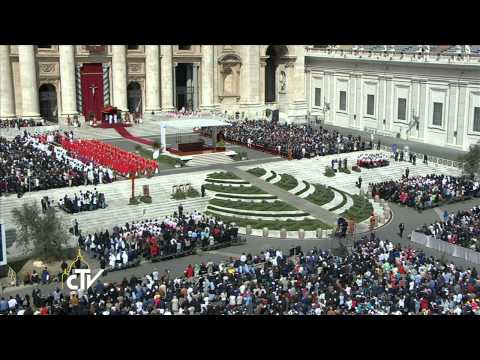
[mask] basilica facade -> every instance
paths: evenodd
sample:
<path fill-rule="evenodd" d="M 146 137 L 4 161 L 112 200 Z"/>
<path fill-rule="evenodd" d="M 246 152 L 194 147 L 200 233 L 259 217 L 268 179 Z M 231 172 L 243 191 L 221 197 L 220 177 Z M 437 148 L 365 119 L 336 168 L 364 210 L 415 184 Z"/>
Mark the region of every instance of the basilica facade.
<path fill-rule="evenodd" d="M 44 119 L 62 124 L 68 116 L 99 117 L 103 108 L 110 105 L 146 117 L 182 109 L 227 114 L 236 119 L 264 118 L 272 110 L 279 110 L 280 120 L 302 121 L 316 119 L 327 124 L 463 150 L 480 140 L 480 46 L 380 45 L 180 45 L 0 45 L 0 119 L 16 117 Z"/>
<path fill-rule="evenodd" d="M 367 131 L 374 133 L 461 150 L 468 150 L 469 146 L 480 141 L 480 46 L 380 45 L 367 46 L 307 46 L 305 65 L 308 109 L 311 114 L 327 124 Z"/>
<path fill-rule="evenodd" d="M 99 117 L 103 108 L 110 105 L 122 110 L 149 116 L 181 109 L 189 111 L 202 111 L 226 113 L 237 118 L 254 118 L 264 116 L 267 109 L 278 110 L 287 118 L 305 117 L 307 110 L 305 90 L 305 46 L 263 45 L 190 45 L 0 45 L 0 119 L 14 117 L 41 118 L 54 122 L 64 122 L 67 116 Z"/>

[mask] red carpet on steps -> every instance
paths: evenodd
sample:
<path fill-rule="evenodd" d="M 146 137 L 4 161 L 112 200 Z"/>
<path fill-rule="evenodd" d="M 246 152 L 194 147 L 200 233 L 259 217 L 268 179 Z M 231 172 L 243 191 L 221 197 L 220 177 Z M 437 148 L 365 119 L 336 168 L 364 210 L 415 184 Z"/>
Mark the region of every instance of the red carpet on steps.
<path fill-rule="evenodd" d="M 128 139 L 141 144 L 152 146 L 154 142 L 154 141 L 147 139 L 140 138 L 133 135 L 129 132 L 126 129 L 122 124 L 118 124 L 116 125 L 112 125 L 112 129 L 113 127 L 123 138 Z"/>

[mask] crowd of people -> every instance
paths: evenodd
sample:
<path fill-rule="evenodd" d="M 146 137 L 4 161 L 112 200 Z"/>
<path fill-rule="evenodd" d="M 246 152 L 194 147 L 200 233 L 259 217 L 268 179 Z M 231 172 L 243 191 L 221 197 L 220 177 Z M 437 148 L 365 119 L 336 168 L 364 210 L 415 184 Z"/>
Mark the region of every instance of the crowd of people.
<path fill-rule="evenodd" d="M 335 130 L 329 130 L 320 126 L 316 128 L 309 125 L 302 125 L 281 123 L 263 120 L 245 120 L 243 121 L 232 122 L 231 126 L 218 129 L 225 140 L 241 144 L 287 157 L 291 156 L 296 159 L 309 158 L 326 155 L 368 150 L 374 147 L 372 141 L 365 141 L 359 136 L 345 135 Z"/>
<path fill-rule="evenodd" d="M 424 176 L 409 177 L 408 171 L 401 180 L 393 181 L 394 180 L 369 185 L 368 191 L 372 193 L 372 197 L 378 196 L 383 199 L 418 209 L 422 209 L 429 208 L 447 201 L 456 201 L 463 200 L 470 197 L 479 197 L 480 183 L 464 177 L 456 177 L 444 175 L 432 174 Z"/>
<path fill-rule="evenodd" d="M 83 162 L 69 156 L 65 150 L 48 142 L 47 138 L 53 135 L 30 136 L 27 132 L 23 136 L 19 135 L 12 140 L 0 137 L 0 194 L 16 193 L 20 197 L 24 192 L 90 184 L 108 183 L 114 181 L 114 175 L 112 171 L 87 161 Z"/>
<path fill-rule="evenodd" d="M 44 121 L 40 120 L 40 121 L 28 118 L 8 118 L 4 119 L 0 119 L 0 128 L 14 128 L 18 129 L 30 127 L 41 126 L 45 125 Z"/>
<path fill-rule="evenodd" d="M 19 296 L 0 299 L 0 314 L 24 314 L 145 315 L 190 315 L 194 314 L 241 315 L 465 315 L 480 314 L 480 280 L 475 268 L 462 269 L 451 263 L 447 265 L 410 247 L 402 248 L 387 240 L 380 240 L 373 235 L 357 242 L 349 255 L 341 257 L 322 250 L 301 251 L 293 256 L 285 256 L 281 250 L 269 249 L 256 256 L 244 253 L 238 258 L 216 264 L 212 262 L 195 266 L 189 265 L 182 276 L 173 277 L 168 270 L 161 274 L 157 270 L 140 278 L 134 276 L 117 283 L 104 283 L 100 280 L 86 291 L 73 291 L 67 296 L 57 289 L 51 294 L 42 295 L 40 289 L 35 289 L 32 298 Z M 36 302 L 38 306 L 34 309 L 31 302 Z"/>
<path fill-rule="evenodd" d="M 449 214 L 445 211 L 443 220 L 438 221 L 429 225 L 424 225 L 419 231 L 429 236 L 433 236 L 437 239 L 441 240 L 473 250 L 480 251 L 480 206 L 476 206 L 468 211 L 459 211 Z"/>
<path fill-rule="evenodd" d="M 98 165 L 103 166 L 114 170 L 123 176 L 127 176 L 134 173 L 138 174 L 148 174 L 152 175 L 158 172 L 158 162 L 155 160 L 149 160 L 137 154 L 129 152 L 118 147 L 98 140 L 74 140 L 63 138 L 60 141 L 62 147 L 75 157 L 83 162 L 92 162 Z"/>
<path fill-rule="evenodd" d="M 368 154 L 362 154 L 358 157 L 357 162 L 357 166 L 367 168 L 375 168 L 388 166 L 390 162 L 389 161 L 387 154 L 381 153 L 370 154 L 366 153 Z"/>
<path fill-rule="evenodd" d="M 178 254 L 195 248 L 199 246 L 203 247 L 229 241 L 236 235 L 232 226 L 208 217 L 196 211 L 190 214 L 183 214 L 183 207 L 179 205 L 179 211 L 161 220 L 155 219 L 131 223 L 127 223 L 121 227 L 115 227 L 111 233 L 107 230 L 99 233 L 79 236 L 78 243 L 90 256 L 99 259 L 102 268 L 108 267 L 113 268 L 125 265 L 140 256 L 147 259 L 173 254 Z"/>
<path fill-rule="evenodd" d="M 68 196 L 67 194 L 59 200 L 59 207 L 69 213 L 76 213 L 84 211 L 93 211 L 107 206 L 104 194 L 98 192 L 95 187 L 93 191 L 89 191 L 84 192 L 80 191 L 78 195 L 74 193 L 73 197 Z"/>

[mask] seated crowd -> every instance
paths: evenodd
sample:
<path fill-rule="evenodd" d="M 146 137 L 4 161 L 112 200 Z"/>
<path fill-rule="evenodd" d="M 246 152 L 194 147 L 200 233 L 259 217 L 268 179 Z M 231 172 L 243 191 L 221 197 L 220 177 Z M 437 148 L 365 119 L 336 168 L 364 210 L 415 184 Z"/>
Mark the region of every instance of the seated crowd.
<path fill-rule="evenodd" d="M 76 213 L 84 211 L 92 211 L 100 208 L 104 209 L 107 205 L 105 200 L 105 196 L 103 193 L 99 193 L 95 188 L 93 192 L 89 191 L 83 193 L 81 190 L 78 196 L 76 192 L 73 197 L 73 198 L 66 195 L 61 199 L 59 201 L 59 207 L 69 213 Z"/>
<path fill-rule="evenodd" d="M 309 158 L 326 155 L 368 150 L 373 148 L 373 144 L 371 141 L 365 142 L 360 136 L 346 135 L 342 134 L 335 130 L 329 130 L 323 127 L 315 128 L 309 125 L 285 124 L 263 120 L 245 120 L 245 121 L 232 122 L 232 126 L 218 129 L 223 133 L 224 140 L 238 143 L 284 156 L 289 156 L 289 150 L 291 150 L 292 157 L 296 159 Z M 211 131 L 206 129 L 207 135 Z"/>
<path fill-rule="evenodd" d="M 201 214 L 195 211 L 191 214 L 177 214 L 176 212 L 160 221 L 156 219 L 133 223 L 127 223 L 122 227 L 115 227 L 110 235 L 109 231 L 102 232 L 79 237 L 78 241 L 80 246 L 91 256 L 98 258 L 103 269 L 108 264 L 109 268 L 115 268 L 128 263 L 140 256 L 149 259 L 173 254 L 177 254 L 194 249 L 198 246 L 204 247 L 215 244 L 230 241 L 234 233 L 231 226 Z"/>
<path fill-rule="evenodd" d="M 357 162 L 357 166 L 367 168 L 374 168 L 388 166 L 389 164 L 389 160 L 387 155 L 383 153 L 379 153 L 375 154 L 362 154 L 358 157 Z"/>
<path fill-rule="evenodd" d="M 0 137 L 0 196 L 4 193 L 15 193 L 19 196 L 28 191 L 44 190 L 48 189 L 91 184 L 108 183 L 113 181 L 113 172 L 109 169 L 97 166 L 92 163 L 82 162 L 69 156 L 66 151 L 43 140 L 48 135 L 36 136 L 31 136 L 26 133 L 22 136 L 18 136 L 11 140 Z"/>
<path fill-rule="evenodd" d="M 456 177 L 443 175 L 431 174 L 430 175 L 413 177 L 403 176 L 401 180 L 397 181 L 388 181 L 380 183 L 369 184 L 369 190 L 374 198 L 377 195 L 383 199 L 411 207 L 423 209 L 438 205 L 446 201 L 457 201 L 465 199 L 466 197 L 479 196 L 480 187 L 478 181 L 473 181 L 463 177 Z"/>
<path fill-rule="evenodd" d="M 139 155 L 101 141 L 95 140 L 74 140 L 63 138 L 60 140 L 61 146 L 76 158 L 83 162 L 91 162 L 112 169 L 125 176 L 127 176 L 132 173 L 143 174 L 152 174 L 158 171 L 158 162 L 155 160 L 149 160 Z"/>
<path fill-rule="evenodd" d="M 133 276 L 118 283 L 103 283 L 99 281 L 86 291 L 71 292 L 68 296 L 57 289 L 51 294 L 42 295 L 38 287 L 32 295 L 33 301 L 19 296 L 0 300 L 0 314 L 24 314 L 146 315 L 150 314 L 169 315 L 213 314 L 222 315 L 252 314 L 261 315 L 465 315 L 480 314 L 480 282 L 476 269 L 462 269 L 451 264 L 444 264 L 435 259 L 413 249 L 395 246 L 389 241 L 378 240 L 373 233 L 370 238 L 356 243 L 349 256 L 344 257 L 334 256 L 329 252 L 315 249 L 288 257 L 278 250 L 267 250 L 257 257 L 243 254 L 237 259 L 217 264 L 210 263 L 187 267 L 182 277 L 173 277 L 168 270 L 163 274 L 155 271 L 141 278 Z"/>
<path fill-rule="evenodd" d="M 424 225 L 419 231 L 429 236 L 433 236 L 437 239 L 441 240 L 473 250 L 480 251 L 480 207 L 476 206 L 468 211 L 458 211 L 449 215 L 445 213 L 444 221 L 438 221 L 428 226 Z"/>
<path fill-rule="evenodd" d="M 8 118 L 6 119 L 0 119 L 0 128 L 14 128 L 18 129 L 28 127 L 42 126 L 45 125 L 43 120 L 38 121 L 38 120 L 31 119 L 25 118 Z"/>

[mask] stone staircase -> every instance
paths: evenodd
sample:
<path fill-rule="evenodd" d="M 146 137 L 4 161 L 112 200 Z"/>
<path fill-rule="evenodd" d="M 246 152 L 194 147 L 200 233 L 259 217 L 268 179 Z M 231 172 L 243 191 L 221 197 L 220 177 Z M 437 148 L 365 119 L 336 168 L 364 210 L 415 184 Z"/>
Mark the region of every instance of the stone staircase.
<path fill-rule="evenodd" d="M 410 176 L 416 176 L 425 175 L 433 173 L 457 176 L 461 175 L 460 171 L 456 168 L 438 165 L 431 163 L 427 165 L 418 160 L 415 166 L 408 162 L 396 162 L 392 160 L 389 166 L 380 168 L 370 169 L 361 169 L 361 173 L 353 172 L 349 174 L 337 173 L 335 177 L 327 177 L 323 175 L 326 166 L 331 166 L 331 159 L 348 158 L 348 168 L 355 164 L 360 152 L 346 154 L 325 156 L 312 159 L 306 159 L 291 161 L 285 161 L 262 164 L 262 167 L 271 175 L 270 171 L 274 170 L 277 174 L 282 173 L 286 173 L 303 180 L 313 183 L 318 183 L 334 187 L 351 194 L 357 194 L 361 191 L 355 184 L 360 175 L 362 178 L 362 188 L 365 192 L 369 183 L 391 180 L 399 180 L 404 173 L 407 166 L 410 171 Z M 241 166 L 240 169 L 247 170 L 253 166 Z M 373 152 L 377 153 L 380 151 L 365 151 L 365 153 Z"/>
<path fill-rule="evenodd" d="M 191 167 L 204 166 L 218 164 L 229 164 L 234 163 L 233 159 L 223 153 L 211 153 L 209 154 L 193 155 L 191 161 L 190 159 L 185 165 Z"/>
<path fill-rule="evenodd" d="M 147 179 L 136 179 L 135 184 L 135 195 L 143 194 L 142 185 L 149 185 L 149 190 L 152 200 L 152 204 L 127 205 L 131 194 L 131 184 L 129 180 L 118 181 L 114 183 L 98 185 L 97 190 L 105 194 L 107 204 L 107 208 L 73 214 L 68 213 L 58 210 L 66 226 L 70 227 L 74 219 L 78 220 L 80 229 L 85 233 L 108 229 L 112 229 L 113 225 L 123 225 L 127 222 L 137 221 L 142 219 L 159 218 L 173 214 L 181 202 L 185 212 L 198 211 L 203 212 L 211 196 L 192 198 L 188 198 L 184 200 L 171 200 L 172 186 L 189 183 L 199 192 L 206 175 L 212 171 L 201 171 L 193 173 L 158 176 Z M 0 198 L 0 207 L 1 211 L 0 218 L 2 218 L 7 230 L 11 234 L 15 227 L 12 217 L 12 209 L 21 207 L 25 203 L 30 203 L 36 200 L 41 210 L 40 202 L 43 196 L 47 196 L 56 203 L 66 194 L 72 196 L 81 190 L 85 192 L 88 190 L 93 191 L 94 185 L 56 189 L 26 193 L 20 200 L 14 195 Z M 14 256 L 17 250 L 14 243 L 9 250 L 9 256 Z"/>

